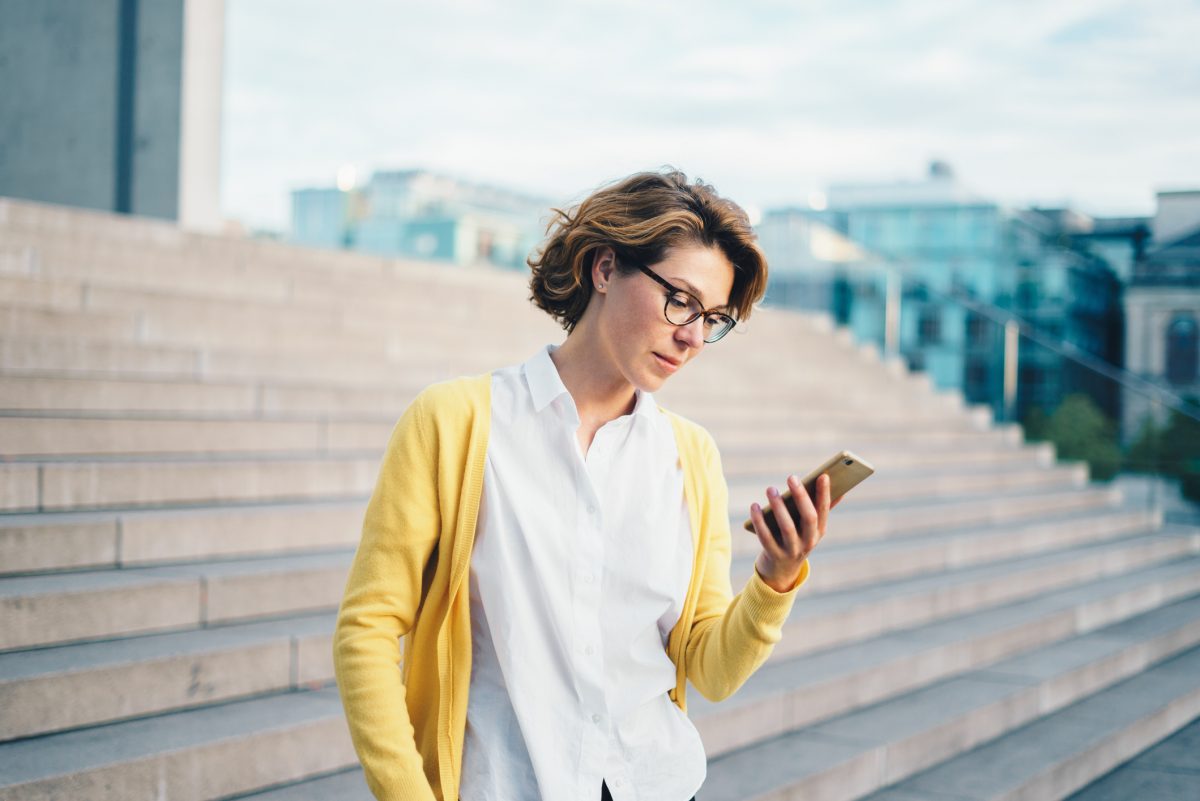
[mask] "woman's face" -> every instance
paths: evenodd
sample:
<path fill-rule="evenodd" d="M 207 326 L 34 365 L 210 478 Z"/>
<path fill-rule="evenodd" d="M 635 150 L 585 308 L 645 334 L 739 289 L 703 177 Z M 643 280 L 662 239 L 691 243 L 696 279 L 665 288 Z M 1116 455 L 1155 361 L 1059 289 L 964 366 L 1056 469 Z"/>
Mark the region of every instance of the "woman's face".
<path fill-rule="evenodd" d="M 698 319 L 685 326 L 675 326 L 666 319 L 664 311 L 668 290 L 639 270 L 624 274 L 602 268 L 607 259 L 599 253 L 593 275 L 596 285 L 603 284 L 604 303 L 599 318 L 599 331 L 603 344 L 620 372 L 629 383 L 644 391 L 653 392 L 704 348 L 703 319 Z M 734 267 L 720 248 L 697 245 L 687 245 L 669 249 L 662 261 L 647 266 L 673 286 L 691 293 L 709 310 L 729 303 L 734 277 Z"/>

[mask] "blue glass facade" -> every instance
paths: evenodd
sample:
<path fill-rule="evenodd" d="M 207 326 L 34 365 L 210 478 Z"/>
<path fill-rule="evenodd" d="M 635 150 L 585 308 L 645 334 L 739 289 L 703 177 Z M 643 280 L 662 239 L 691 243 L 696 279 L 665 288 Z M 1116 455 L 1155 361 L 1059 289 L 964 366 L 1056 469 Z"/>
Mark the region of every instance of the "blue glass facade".
<path fill-rule="evenodd" d="M 542 239 L 541 217 L 551 205 L 549 201 L 524 197 L 503 190 L 466 183 L 422 171 L 376 172 L 366 186 L 347 192 L 329 188 L 307 189 L 292 192 L 292 241 L 304 245 L 353 249 L 384 255 L 445 262 L 462 266 L 478 264 L 521 270 L 526 268 L 525 258 Z"/>
<path fill-rule="evenodd" d="M 1098 256 L 1068 241 L 1061 216 L 1037 211 L 1015 211 L 967 194 L 943 172 L 920 184 L 832 189 L 827 210 L 788 210 L 767 213 L 760 228 L 760 238 L 773 267 L 767 303 L 828 311 L 861 340 L 884 344 L 885 310 L 889 272 L 900 285 L 899 351 L 912 368 L 928 372 L 938 387 L 960 389 L 969 402 L 990 404 L 999 417 L 1004 414 L 1004 334 L 995 312 L 1016 314 L 1050 338 L 1071 344 L 1113 363 L 1120 364 L 1120 285 L 1113 270 Z M 1087 378 L 1059 355 L 1024 340 L 1019 351 L 1017 415 L 1035 406 L 1052 411 L 1067 391 L 1089 390 Z M 812 243 L 799 235 L 801 218 L 834 230 L 862 249 L 858 259 L 818 263 L 795 258 L 795 251 Z M 1097 399 L 1114 415 L 1116 401 L 1111 392 Z"/>

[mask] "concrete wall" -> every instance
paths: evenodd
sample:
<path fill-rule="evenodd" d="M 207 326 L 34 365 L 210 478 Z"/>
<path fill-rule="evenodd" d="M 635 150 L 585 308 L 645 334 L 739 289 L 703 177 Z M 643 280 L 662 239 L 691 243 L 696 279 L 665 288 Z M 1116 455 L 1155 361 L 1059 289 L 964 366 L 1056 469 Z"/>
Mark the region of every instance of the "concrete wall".
<path fill-rule="evenodd" d="M 17 0 L 0 0 L 0 194 L 105 210 L 114 209 L 116 186 L 117 89 L 120 0 L 44 0 L 34 3 Z"/>
<path fill-rule="evenodd" d="M 220 75 L 224 3 L 191 0 L 0 0 L 0 195 L 169 219 L 180 219 L 181 196 L 190 217 L 207 219 L 216 227 L 219 144 Z M 184 94 L 185 8 L 190 22 L 199 20 L 193 53 L 198 57 L 189 73 L 191 94 Z M 199 109 L 188 116 L 193 134 L 187 141 L 192 172 L 181 171 L 185 100 Z M 198 174 L 203 191 L 189 191 L 185 179 Z"/>
<path fill-rule="evenodd" d="M 1200 318 L 1200 289 L 1180 287 L 1130 287 L 1125 293 L 1126 325 L 1126 369 L 1181 396 L 1200 395 L 1200 383 L 1182 386 L 1169 384 L 1166 380 L 1166 332 L 1176 314 L 1189 311 Z M 1142 418 L 1153 410 L 1150 401 L 1141 393 L 1125 390 L 1123 394 L 1122 435 L 1126 441 L 1135 436 Z M 1160 421 L 1165 419 L 1165 410 L 1157 409 Z"/>

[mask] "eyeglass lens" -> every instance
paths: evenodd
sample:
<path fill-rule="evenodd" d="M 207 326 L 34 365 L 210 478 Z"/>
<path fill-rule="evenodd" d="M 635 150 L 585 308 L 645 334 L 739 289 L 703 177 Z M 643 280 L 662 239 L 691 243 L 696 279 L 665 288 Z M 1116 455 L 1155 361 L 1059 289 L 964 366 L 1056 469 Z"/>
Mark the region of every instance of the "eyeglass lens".
<path fill-rule="evenodd" d="M 674 293 L 668 297 L 665 311 L 668 321 L 677 326 L 686 325 L 693 321 L 703 313 L 703 309 L 695 298 L 683 293 Z M 725 335 L 735 322 L 728 316 L 709 312 L 705 317 L 703 324 L 705 342 L 713 342 Z"/>

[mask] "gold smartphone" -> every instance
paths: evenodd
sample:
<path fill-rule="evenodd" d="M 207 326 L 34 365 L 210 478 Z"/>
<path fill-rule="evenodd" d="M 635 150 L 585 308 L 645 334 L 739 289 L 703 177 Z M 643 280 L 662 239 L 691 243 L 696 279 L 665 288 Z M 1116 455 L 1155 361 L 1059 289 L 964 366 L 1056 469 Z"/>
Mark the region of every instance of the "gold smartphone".
<path fill-rule="evenodd" d="M 815 484 L 821 474 L 828 472 L 830 477 L 830 494 L 831 504 L 835 502 L 849 491 L 875 472 L 873 466 L 850 451 L 843 450 L 831 457 L 805 477 L 801 482 L 815 502 Z M 777 524 L 773 509 L 769 506 L 763 505 L 764 520 L 777 541 L 782 537 Z M 786 490 L 781 496 L 794 521 L 799 527 L 799 513 L 790 490 Z M 748 519 L 744 523 L 744 528 L 753 533 L 754 527 L 752 520 Z"/>

